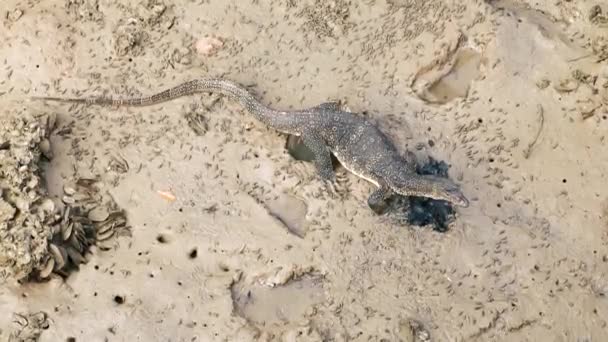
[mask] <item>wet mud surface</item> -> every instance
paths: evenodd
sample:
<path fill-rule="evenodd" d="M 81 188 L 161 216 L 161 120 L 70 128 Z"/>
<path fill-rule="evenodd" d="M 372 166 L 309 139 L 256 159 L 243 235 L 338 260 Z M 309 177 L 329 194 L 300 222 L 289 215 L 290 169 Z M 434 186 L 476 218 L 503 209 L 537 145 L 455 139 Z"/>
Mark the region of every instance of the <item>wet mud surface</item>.
<path fill-rule="evenodd" d="M 37 2 L 7 0 L 0 5 L 0 123 L 0 276 L 0 341 L 32 341 L 607 341 L 608 210 L 606 136 L 608 128 L 608 46 L 605 4 L 599 1 L 577 2 L 393 0 L 387 1 L 275 1 L 52 0 Z M 459 184 L 472 204 L 467 208 L 451 208 L 438 201 L 398 198 L 391 213 L 376 216 L 365 203 L 374 186 L 337 166 L 337 194 L 327 194 L 305 154 L 290 154 L 288 137 L 265 127 L 230 100 L 217 95 L 201 94 L 150 107 L 116 108 L 31 101 L 29 96 L 146 96 L 196 77 L 223 76 L 247 86 L 267 105 L 280 109 L 309 108 L 332 99 L 378 123 L 400 150 L 412 150 L 420 162 L 419 173 L 447 175 Z M 56 116 L 52 132 L 36 131 L 48 124 L 41 116 Z"/>

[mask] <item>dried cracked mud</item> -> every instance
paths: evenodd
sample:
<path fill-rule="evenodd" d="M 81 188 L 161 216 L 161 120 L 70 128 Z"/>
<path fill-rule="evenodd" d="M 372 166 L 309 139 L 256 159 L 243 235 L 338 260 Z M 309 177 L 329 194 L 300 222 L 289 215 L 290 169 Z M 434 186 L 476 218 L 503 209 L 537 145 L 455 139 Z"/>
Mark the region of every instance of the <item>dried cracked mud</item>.
<path fill-rule="evenodd" d="M 603 1 L 480 1 L 398 0 L 375 1 L 65 0 L 26 1 L 4 0 L 0 5 L 0 234 L 0 341 L 604 341 L 608 339 L 608 155 L 605 148 L 608 125 L 608 7 Z M 351 110 L 370 117 L 395 140 L 400 149 L 413 151 L 421 165 L 443 160 L 472 203 L 468 208 L 459 208 L 445 231 L 411 224 L 390 215 L 376 216 L 365 205 L 372 186 L 338 167 L 338 193 L 332 196 L 325 193 L 311 163 L 294 158 L 287 137 L 261 125 L 234 103 L 217 95 L 202 94 L 144 108 L 104 108 L 29 100 L 31 96 L 134 96 L 154 93 L 184 81 L 207 76 L 224 76 L 248 86 L 268 105 L 286 109 L 307 107 L 337 99 Z"/>

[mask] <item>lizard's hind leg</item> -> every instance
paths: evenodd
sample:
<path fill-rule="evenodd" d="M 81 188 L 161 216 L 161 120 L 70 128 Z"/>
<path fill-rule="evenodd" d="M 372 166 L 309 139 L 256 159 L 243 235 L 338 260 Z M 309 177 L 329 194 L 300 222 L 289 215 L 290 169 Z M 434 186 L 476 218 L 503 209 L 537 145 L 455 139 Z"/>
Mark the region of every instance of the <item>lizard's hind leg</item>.
<path fill-rule="evenodd" d="M 324 184 L 325 189 L 331 197 L 336 197 L 337 193 L 334 182 L 335 180 L 335 174 L 331 158 L 331 153 L 324 141 L 318 134 L 312 133 L 304 133 L 302 137 L 304 145 L 311 151 L 314 156 L 314 165 L 320 177 Z"/>
<path fill-rule="evenodd" d="M 310 150 L 314 156 L 314 163 L 318 173 L 322 179 L 328 181 L 333 182 L 335 178 L 335 175 L 332 163 L 330 150 L 326 146 L 324 141 L 321 137 L 316 134 L 312 133 L 307 133 L 302 135 L 303 142 Z"/>

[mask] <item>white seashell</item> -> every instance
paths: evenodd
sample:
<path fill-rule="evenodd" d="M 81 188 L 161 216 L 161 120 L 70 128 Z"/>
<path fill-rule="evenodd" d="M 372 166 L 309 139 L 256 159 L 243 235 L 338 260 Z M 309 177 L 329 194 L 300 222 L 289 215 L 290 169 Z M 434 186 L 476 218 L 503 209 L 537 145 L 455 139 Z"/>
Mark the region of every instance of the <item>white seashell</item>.
<path fill-rule="evenodd" d="M 39 143 L 39 147 L 40 149 L 42 154 L 48 159 L 52 159 L 53 155 L 51 147 L 50 142 L 48 139 L 44 139 Z"/>
<path fill-rule="evenodd" d="M 63 225 L 62 230 L 62 238 L 65 242 L 66 241 L 71 237 L 73 229 L 73 222 L 68 223 L 70 224 Z"/>
<path fill-rule="evenodd" d="M 71 206 L 70 208 L 69 206 L 65 208 L 63 215 L 62 223 L 65 224 L 69 223 L 68 222 L 71 210 Z"/>
<path fill-rule="evenodd" d="M 66 204 L 70 205 L 75 204 L 75 199 L 73 197 L 69 196 L 63 196 L 62 199 L 62 201 Z"/>
<path fill-rule="evenodd" d="M 108 230 L 102 233 L 98 233 L 96 236 L 97 240 L 100 241 L 104 241 L 109 239 L 114 235 L 115 231 L 114 229 L 108 229 Z"/>
<path fill-rule="evenodd" d="M 96 228 L 97 232 L 96 232 L 98 235 L 106 233 L 109 230 L 114 228 L 114 221 L 110 222 L 103 223 L 97 227 Z"/>
<path fill-rule="evenodd" d="M 52 272 L 54 268 L 55 262 L 53 258 L 51 258 L 53 257 L 49 258 L 46 264 L 39 272 L 39 276 L 44 279 L 49 277 Z"/>
<path fill-rule="evenodd" d="M 73 196 L 76 192 L 75 188 L 68 185 L 65 185 L 63 189 L 65 194 L 69 196 Z"/>
<path fill-rule="evenodd" d="M 99 206 L 90 211 L 88 214 L 88 217 L 91 221 L 96 222 L 100 222 L 104 221 L 109 217 L 109 213 L 107 209 L 105 207 Z"/>
<path fill-rule="evenodd" d="M 113 248 L 113 244 L 108 241 L 103 241 L 105 242 L 101 242 L 97 243 L 97 247 L 98 247 L 100 251 L 108 251 L 112 249 Z"/>
<path fill-rule="evenodd" d="M 74 232 L 68 242 L 68 247 L 74 248 L 77 251 L 84 251 L 84 249 L 83 245 L 76 235 L 77 235 L 75 231 Z"/>
<path fill-rule="evenodd" d="M 55 269 L 58 270 L 62 269 L 65 265 L 67 254 L 63 248 L 57 246 L 50 242 L 49 246 L 49 250 L 52 257 L 55 261 Z"/>

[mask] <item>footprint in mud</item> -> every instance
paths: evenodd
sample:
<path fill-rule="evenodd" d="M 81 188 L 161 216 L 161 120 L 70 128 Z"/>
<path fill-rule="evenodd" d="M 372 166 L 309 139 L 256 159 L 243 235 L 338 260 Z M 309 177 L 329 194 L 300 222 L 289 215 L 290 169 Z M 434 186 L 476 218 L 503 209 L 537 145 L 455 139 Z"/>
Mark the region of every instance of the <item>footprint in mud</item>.
<path fill-rule="evenodd" d="M 457 50 L 451 58 L 445 63 L 432 68 L 418 76 L 414 82 L 413 87 L 420 98 L 429 103 L 444 104 L 449 102 L 457 98 L 462 98 L 467 97 L 472 81 L 479 77 L 482 58 L 480 53 L 472 48 L 464 47 Z"/>
<path fill-rule="evenodd" d="M 267 286 L 257 283 L 252 285 L 246 284 L 242 281 L 234 284 L 231 288 L 234 310 L 236 314 L 244 318 L 249 322 L 259 327 L 266 327 L 274 325 L 285 325 L 291 323 L 297 323 L 304 319 L 308 310 L 313 306 L 321 303 L 325 300 L 321 278 L 313 275 L 306 275 L 301 277 L 273 287 Z"/>
<path fill-rule="evenodd" d="M 480 72 L 479 68 L 481 61 L 481 55 L 475 50 L 469 48 L 465 48 L 458 51 L 454 64 L 450 71 L 444 76 L 435 82 L 429 87 L 428 92 L 440 103 L 446 103 L 456 98 L 461 98 L 466 97 L 469 91 L 471 82 L 479 76 Z"/>
<path fill-rule="evenodd" d="M 305 236 L 307 231 L 306 216 L 308 209 L 306 203 L 299 199 L 290 195 L 283 193 L 276 199 L 269 201 L 266 205 L 269 213 L 283 224 L 289 232 L 301 238 Z"/>

